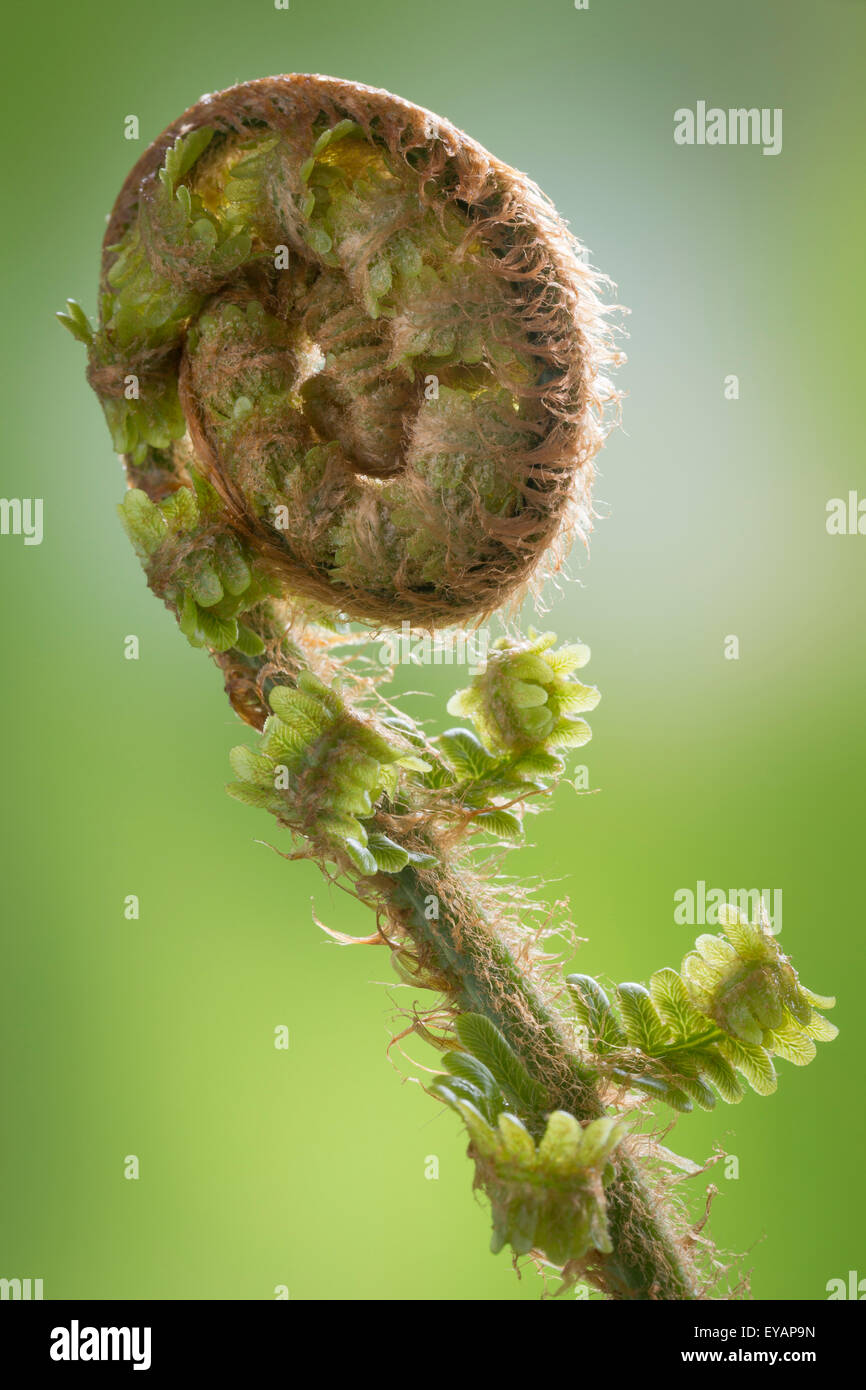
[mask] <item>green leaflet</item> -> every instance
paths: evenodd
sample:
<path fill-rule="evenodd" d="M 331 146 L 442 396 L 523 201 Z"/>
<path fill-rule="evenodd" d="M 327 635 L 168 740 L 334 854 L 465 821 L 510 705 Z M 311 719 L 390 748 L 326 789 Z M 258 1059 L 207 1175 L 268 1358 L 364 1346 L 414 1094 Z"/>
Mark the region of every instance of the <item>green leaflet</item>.
<path fill-rule="evenodd" d="M 545 1099 L 543 1090 L 532 1080 L 522 1063 L 493 1023 L 481 1014 L 464 1013 L 460 1016 L 455 1025 L 458 1037 L 466 1049 L 486 1065 L 496 1079 L 505 1094 L 511 1096 L 515 1105 L 525 1112 L 534 1112 L 543 1107 Z"/>
<path fill-rule="evenodd" d="M 399 873 L 409 862 L 409 852 L 385 834 L 373 833 L 368 838 L 368 848 L 374 859 L 378 871 L 393 874 Z"/>
<path fill-rule="evenodd" d="M 693 1007 L 682 979 L 675 970 L 666 967 L 652 974 L 649 984 L 650 995 L 656 1010 L 673 1035 L 683 1038 L 699 1034 L 706 1029 L 706 1021 Z"/>
<path fill-rule="evenodd" d="M 564 770 L 564 765 L 560 757 L 548 752 L 538 751 L 531 751 L 523 754 L 512 763 L 512 770 L 518 778 L 531 782 L 538 780 L 542 782 L 559 777 Z"/>
<path fill-rule="evenodd" d="M 515 838 L 522 833 L 522 824 L 518 816 L 511 811 L 494 807 L 477 815 L 474 819 L 474 824 L 484 830 L 503 840 Z"/>
<path fill-rule="evenodd" d="M 638 1048 L 651 1056 L 657 1055 L 664 1049 L 669 1032 L 655 1008 L 648 990 L 638 984 L 626 983 L 618 986 L 617 991 L 622 1019 L 630 1045 Z"/>
<path fill-rule="evenodd" d="M 716 1091 L 722 1100 L 728 1103 L 738 1103 L 744 1095 L 744 1088 L 736 1069 L 727 1061 L 720 1047 L 714 1048 L 703 1048 L 696 1046 L 691 1053 L 691 1060 L 697 1075 Z"/>
<path fill-rule="evenodd" d="M 476 735 L 465 729 L 457 728 L 446 732 L 437 739 L 438 746 L 442 751 L 456 776 L 461 779 L 478 779 L 490 774 L 497 765 L 497 761 L 484 747 Z"/>
<path fill-rule="evenodd" d="M 446 1084 L 453 1092 L 456 1080 L 463 1081 L 469 1089 L 463 1091 L 463 1098 L 472 1102 L 491 1126 L 497 1123 L 498 1114 L 505 1109 L 508 1103 L 494 1075 L 484 1063 L 470 1053 L 453 1051 L 446 1055 L 446 1065 L 452 1077 Z"/>
<path fill-rule="evenodd" d="M 232 748 L 229 757 L 232 768 L 235 774 L 242 782 L 255 784 L 260 787 L 272 785 L 272 777 L 273 765 L 269 757 L 256 753 L 248 747 L 242 745 Z"/>
<path fill-rule="evenodd" d="M 201 127 L 184 136 L 178 137 L 172 146 L 167 150 L 163 167 L 159 175 L 161 182 L 174 192 L 177 184 L 183 179 L 210 143 L 215 133 L 213 129 L 208 127 Z"/>
<path fill-rule="evenodd" d="M 57 311 L 56 317 L 62 325 L 68 329 L 77 340 L 89 346 L 94 336 L 94 330 L 82 307 L 73 299 L 67 299 L 67 312 Z"/>
<path fill-rule="evenodd" d="M 238 624 L 238 636 L 233 646 L 245 656 L 254 657 L 261 655 L 265 649 L 265 644 L 261 636 L 253 630 L 243 624 Z"/>
<path fill-rule="evenodd" d="M 122 524 L 140 560 L 145 564 L 164 542 L 167 535 L 167 526 L 165 518 L 160 510 L 141 489 L 129 489 L 125 495 L 122 503 L 118 507 L 118 513 Z"/>
<path fill-rule="evenodd" d="M 368 847 L 353 837 L 344 837 L 342 844 L 343 850 L 362 876 L 373 876 L 378 870 L 378 863 L 376 857 Z"/>
<path fill-rule="evenodd" d="M 279 798 L 275 793 L 264 788 L 244 783 L 227 784 L 226 790 L 232 798 L 247 806 L 268 811 L 274 814 L 279 814 L 281 804 Z"/>
<path fill-rule="evenodd" d="M 588 1034 L 592 1050 L 602 1055 L 626 1044 L 626 1035 L 605 991 L 597 981 L 587 975 L 573 974 L 566 977 L 566 983 L 572 995 L 576 1013 L 581 1024 Z"/>
<path fill-rule="evenodd" d="M 750 1086 L 760 1095 L 768 1095 L 775 1091 L 777 1084 L 777 1077 L 769 1054 L 763 1047 L 747 1043 L 732 1037 L 724 1037 L 719 1040 L 718 1049 L 722 1057 L 743 1074 Z"/>

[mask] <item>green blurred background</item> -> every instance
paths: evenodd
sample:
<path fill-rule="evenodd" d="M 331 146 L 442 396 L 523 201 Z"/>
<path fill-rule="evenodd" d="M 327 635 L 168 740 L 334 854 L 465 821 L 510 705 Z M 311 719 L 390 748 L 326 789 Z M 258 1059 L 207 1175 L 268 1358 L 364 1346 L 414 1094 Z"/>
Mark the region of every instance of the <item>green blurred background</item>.
<path fill-rule="evenodd" d="M 398 1004 L 385 954 L 331 944 L 311 919 L 360 935 L 372 929 L 361 907 L 255 842 L 272 824 L 224 796 L 228 751 L 240 734 L 213 668 L 151 597 L 114 514 L 124 483 L 77 347 L 51 319 L 68 294 L 93 311 L 103 222 L 127 169 L 149 140 L 204 91 L 280 71 L 324 72 L 388 88 L 446 116 L 543 186 L 630 306 L 624 425 L 603 453 L 591 563 L 574 555 L 576 582 L 552 591 L 545 624 L 594 648 L 588 675 L 604 691 L 585 761 L 597 796 L 579 798 L 566 786 L 508 867 L 570 895 L 583 970 L 626 980 L 679 961 L 695 933 L 673 922 L 674 890 L 696 885 L 782 888 L 785 946 L 811 988 L 839 993 L 840 1038 L 803 1072 L 781 1063 L 778 1095 L 682 1119 L 669 1144 L 701 1160 L 720 1142 L 741 1161 L 737 1182 L 717 1168 L 712 1230 L 722 1249 L 746 1251 L 756 1297 L 823 1299 L 827 1279 L 866 1269 L 863 1235 L 862 981 L 864 537 L 826 535 L 825 502 L 866 484 L 862 462 L 863 291 L 862 54 L 866 17 L 861 0 L 732 0 L 716 7 L 685 0 L 595 0 L 581 13 L 568 0 L 294 1 L 285 13 L 266 0 L 86 0 L 17 8 L 7 16 L 3 341 L 6 397 L 2 495 L 45 498 L 44 544 L 0 538 L 5 618 L 3 895 L 5 902 L 1 1276 L 43 1277 L 46 1297 L 269 1299 L 280 1284 L 296 1299 L 538 1299 L 542 1284 L 487 1253 L 488 1215 L 470 1193 L 471 1174 L 456 1121 L 390 1066 L 384 1051 Z M 754 148 L 676 148 L 672 112 L 702 99 L 721 106 L 783 107 L 784 149 L 775 159 Z M 437 698 L 412 707 L 434 714 L 459 679 L 415 670 Z M 122 138 L 127 114 L 140 117 L 141 143 Z M 123 660 L 125 635 L 139 635 L 141 660 Z M 140 921 L 124 920 L 124 897 L 140 895 Z M 139 1156 L 140 1180 L 123 1179 L 125 1155 Z M 723 659 L 726 635 L 739 636 L 740 661 Z M 290 1051 L 274 1050 L 273 1029 L 289 1026 Z M 723 397 L 728 373 L 740 376 L 740 400 Z M 424 1178 L 427 1155 L 439 1157 L 439 1180 Z"/>

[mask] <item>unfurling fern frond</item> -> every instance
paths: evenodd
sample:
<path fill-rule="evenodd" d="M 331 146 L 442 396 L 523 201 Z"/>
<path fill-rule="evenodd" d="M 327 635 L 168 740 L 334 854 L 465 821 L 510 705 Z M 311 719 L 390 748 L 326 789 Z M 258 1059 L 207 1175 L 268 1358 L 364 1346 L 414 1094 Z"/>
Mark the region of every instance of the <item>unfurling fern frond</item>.
<path fill-rule="evenodd" d="M 567 980 L 588 1047 L 602 1071 L 614 1081 L 655 1094 L 677 1109 L 691 1110 L 693 1103 L 710 1110 L 716 1103 L 716 1095 L 733 1104 L 743 1097 L 741 1075 L 758 1094 L 769 1095 L 777 1086 L 774 1055 L 804 1066 L 815 1056 L 815 1041 L 830 1041 L 839 1031 L 818 1010 L 832 1007 L 835 1001 L 806 990 L 764 923 L 750 924 L 736 906 L 726 905 L 718 915 L 725 928 L 724 935 L 702 935 L 684 961 L 680 973 L 668 967 L 653 974 L 648 989 L 637 983 L 618 984 L 615 1007 L 597 981 L 583 975 L 570 975 Z"/>
<path fill-rule="evenodd" d="M 589 725 L 579 715 L 595 708 L 601 698 L 598 689 L 572 680 L 572 672 L 589 661 L 590 651 L 583 645 L 554 649 L 555 633 L 546 633 L 519 645 L 500 638 L 493 646 L 485 671 L 474 678 L 471 685 L 453 696 L 448 705 L 449 713 L 467 716 L 474 722 L 483 741 L 492 751 L 516 755 L 515 766 L 520 769 L 521 754 L 526 760 L 525 769 L 532 776 L 540 754 L 554 760 L 557 749 L 580 747 L 592 737 Z"/>
<path fill-rule="evenodd" d="M 338 653 L 353 620 L 375 635 L 400 623 L 425 633 L 478 622 L 523 594 L 562 540 L 589 530 L 592 462 L 617 411 L 609 370 L 621 361 L 600 295 L 606 284 L 539 188 L 441 118 L 383 91 L 327 77 L 293 74 L 213 92 L 183 114 L 142 154 L 120 192 L 105 232 L 97 325 L 71 300 L 59 320 L 87 350 L 87 372 L 128 475 L 121 517 L 153 591 L 219 668 L 232 708 L 259 738 L 232 751 L 233 797 L 271 814 L 291 838 L 291 857 L 307 856 L 378 914 L 374 942 L 387 941 L 400 980 L 441 992 L 427 1036 L 448 1049 L 448 1070 L 431 1087 L 467 1121 L 478 1179 L 494 1205 L 494 1248 L 535 1249 L 613 1298 L 691 1299 L 703 1296 L 705 1282 L 654 1172 L 642 1164 L 616 1108 L 623 1087 L 660 1095 L 681 1109 L 742 1095 L 741 1075 L 760 1091 L 776 1085 L 771 1055 L 803 1063 L 833 1029 L 764 931 L 730 918 L 725 939 L 702 937 L 680 974 L 664 969 L 644 988 L 621 984 L 614 1002 L 587 976 L 569 981 L 588 1044 L 584 1053 L 559 1008 L 524 885 L 479 870 L 472 846 L 509 845 L 564 771 L 564 752 L 586 745 L 599 692 L 575 677 L 590 657 L 582 643 L 556 648 L 553 633 L 495 641 L 484 669 L 450 701 L 448 712 L 473 724 L 434 736 L 380 696 L 383 662 L 362 668 Z"/>
<path fill-rule="evenodd" d="M 451 1051 L 447 1057 L 448 1073 L 435 1077 L 429 1089 L 461 1115 L 470 1136 L 469 1152 L 476 1165 L 476 1183 L 490 1198 L 493 1220 L 491 1248 L 496 1254 L 508 1243 L 516 1256 L 536 1249 L 558 1267 L 584 1259 L 592 1250 L 608 1254 L 612 1248 L 606 1213 L 605 1188 L 615 1177 L 611 1157 L 630 1126 L 610 1115 L 582 1124 L 568 1111 L 555 1110 L 539 1123 L 539 1109 L 545 1097 L 494 1025 L 482 1015 L 462 1015 L 456 1027 L 461 1042 L 475 1051 Z"/>

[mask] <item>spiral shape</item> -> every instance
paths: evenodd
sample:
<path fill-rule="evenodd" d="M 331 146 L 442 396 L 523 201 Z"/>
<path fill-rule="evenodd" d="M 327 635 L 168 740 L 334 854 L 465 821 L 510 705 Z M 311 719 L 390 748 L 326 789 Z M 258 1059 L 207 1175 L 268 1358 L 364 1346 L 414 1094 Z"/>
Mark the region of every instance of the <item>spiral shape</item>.
<path fill-rule="evenodd" d="M 592 461 L 606 430 L 605 405 L 616 397 L 603 372 L 616 357 L 597 287 L 578 244 L 537 187 L 443 120 L 386 92 L 331 78 L 295 75 L 253 81 L 201 99 L 154 141 L 130 172 L 109 219 L 102 261 L 100 326 L 90 341 L 89 380 L 99 396 L 131 481 L 157 503 L 198 473 L 221 498 L 226 522 L 283 593 L 306 597 L 364 621 L 438 626 L 482 616 L 519 591 L 559 535 L 587 530 Z"/>

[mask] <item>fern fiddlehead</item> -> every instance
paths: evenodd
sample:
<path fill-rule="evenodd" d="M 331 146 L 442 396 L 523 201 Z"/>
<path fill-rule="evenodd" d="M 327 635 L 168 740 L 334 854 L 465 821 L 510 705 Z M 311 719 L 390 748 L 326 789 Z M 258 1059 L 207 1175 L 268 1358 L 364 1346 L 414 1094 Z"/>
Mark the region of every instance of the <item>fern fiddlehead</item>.
<path fill-rule="evenodd" d="M 590 655 L 582 645 L 556 647 L 553 635 L 505 636 L 448 712 L 470 722 L 434 738 L 388 704 L 350 653 L 358 632 L 404 621 L 423 631 L 478 620 L 520 594 L 562 536 L 587 530 L 592 466 L 615 395 L 605 373 L 617 360 L 595 276 L 553 208 L 534 186 L 444 121 L 387 93 L 330 78 L 294 76 L 252 82 L 203 99 L 163 133 L 133 168 L 116 202 L 105 238 L 97 328 L 73 300 L 59 318 L 88 348 L 88 373 L 130 481 L 119 513 L 153 591 L 170 608 L 186 638 L 215 657 L 234 710 L 260 737 L 231 751 L 234 797 L 277 818 L 297 846 L 373 908 L 399 976 L 444 1001 L 415 1026 L 443 1050 L 447 1070 L 428 1087 L 466 1122 L 477 1179 L 494 1209 L 493 1248 L 535 1254 L 615 1298 L 695 1299 L 707 1292 L 686 1236 L 635 1155 L 626 1114 L 644 1096 L 684 1109 L 742 1096 L 741 1075 L 760 1092 L 774 1085 L 773 1054 L 802 1064 L 834 1030 L 816 1010 L 831 1003 L 805 990 L 763 926 L 727 916 L 725 938 L 702 937 L 680 973 L 658 971 L 649 986 L 620 985 L 615 1005 L 596 981 L 573 975 L 564 994 L 521 918 L 522 897 L 493 887 L 472 868 L 467 846 L 512 843 L 526 813 L 563 772 L 565 752 L 586 742 L 598 691 L 575 677 Z"/>

